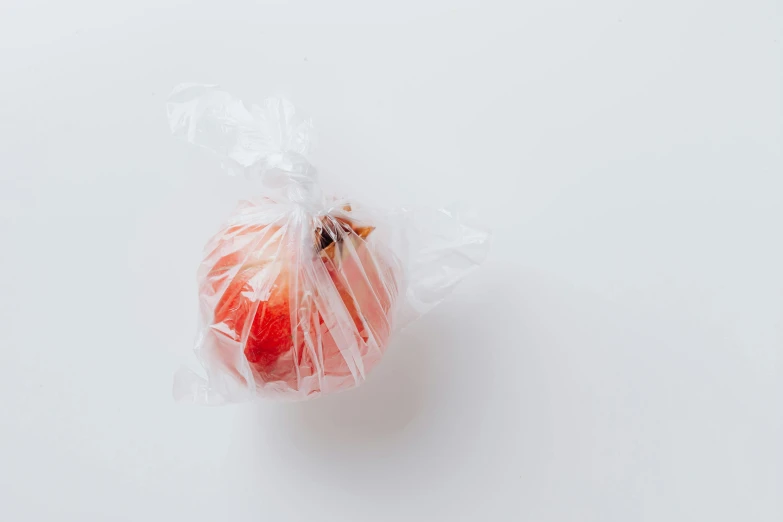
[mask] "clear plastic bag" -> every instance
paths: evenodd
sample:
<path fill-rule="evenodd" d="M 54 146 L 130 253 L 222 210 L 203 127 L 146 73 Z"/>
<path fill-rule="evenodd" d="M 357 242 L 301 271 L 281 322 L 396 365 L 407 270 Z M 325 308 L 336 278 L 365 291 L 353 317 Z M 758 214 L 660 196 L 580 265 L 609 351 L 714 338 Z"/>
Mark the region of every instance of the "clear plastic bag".
<path fill-rule="evenodd" d="M 259 396 L 302 399 L 359 385 L 381 358 L 393 332 L 434 306 L 469 272 L 483 260 L 488 247 L 488 233 L 457 214 L 443 210 L 403 209 L 388 211 L 367 208 L 353 200 L 325 196 L 318 185 L 316 170 L 306 159 L 312 136 L 312 121 L 300 115 L 288 101 L 270 98 L 261 106 L 248 106 L 216 86 L 188 84 L 175 88 L 166 107 L 172 133 L 216 153 L 230 170 L 261 179 L 265 194 L 241 204 L 205 248 L 205 256 L 198 272 L 200 326 L 195 350 L 204 374 L 185 368 L 175 376 L 174 393 L 177 399 L 212 404 L 243 401 Z"/>

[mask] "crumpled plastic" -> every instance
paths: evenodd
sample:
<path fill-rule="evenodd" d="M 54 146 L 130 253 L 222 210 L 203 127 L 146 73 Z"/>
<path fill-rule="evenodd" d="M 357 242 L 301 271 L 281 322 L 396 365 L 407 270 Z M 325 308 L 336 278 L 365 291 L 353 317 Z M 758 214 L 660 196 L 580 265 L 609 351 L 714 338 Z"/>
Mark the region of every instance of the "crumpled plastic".
<path fill-rule="evenodd" d="M 390 210 L 369 208 L 352 199 L 323 195 L 308 155 L 313 136 L 313 123 L 285 99 L 271 98 L 251 107 L 214 85 L 184 84 L 174 89 L 166 106 L 172 134 L 215 153 L 230 172 L 262 179 L 263 193 L 241 203 L 206 246 L 198 272 L 199 328 L 195 350 L 201 369 L 183 368 L 175 375 L 174 394 L 176 399 L 207 404 L 247 401 L 257 397 L 304 399 L 360 385 L 381 359 L 393 333 L 440 302 L 461 279 L 482 262 L 489 247 L 489 233 L 466 216 L 442 209 L 403 208 Z"/>

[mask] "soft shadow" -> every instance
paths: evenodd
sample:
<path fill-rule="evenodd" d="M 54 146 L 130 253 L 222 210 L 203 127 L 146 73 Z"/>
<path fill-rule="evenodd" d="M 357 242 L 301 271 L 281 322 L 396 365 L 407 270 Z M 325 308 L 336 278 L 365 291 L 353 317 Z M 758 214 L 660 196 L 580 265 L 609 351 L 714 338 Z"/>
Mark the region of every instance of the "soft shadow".
<path fill-rule="evenodd" d="M 262 402 L 242 410 L 237 428 L 239 443 L 234 448 L 234 463 L 252 474 L 284 470 L 289 480 L 314 479 L 327 480 L 337 486 L 372 495 L 401 483 L 427 485 L 442 479 L 450 470 L 432 464 L 421 470 L 423 462 L 453 462 L 452 453 L 446 454 L 449 443 L 457 444 L 467 455 L 476 451 L 479 423 L 486 398 L 483 387 L 468 386 L 475 368 L 477 347 L 482 345 L 482 329 L 489 323 L 487 304 L 509 293 L 496 288 L 472 286 L 469 296 L 451 299 L 396 336 L 384 358 L 365 383 L 356 389 L 299 403 Z"/>
<path fill-rule="evenodd" d="M 434 320 L 399 333 L 389 347 L 382 361 L 359 388 L 302 402 L 276 405 L 271 413 L 262 405 L 261 413 L 267 420 L 271 417 L 277 433 L 306 457 L 312 466 L 313 458 L 326 462 L 351 460 L 358 455 L 370 455 L 379 451 L 396 453 L 405 451 L 405 432 L 421 418 L 433 396 L 433 387 L 438 385 L 436 368 L 437 346 L 454 342 L 450 335 L 444 335 L 443 318 L 429 317 Z"/>
<path fill-rule="evenodd" d="M 362 385 L 358 388 L 304 402 L 291 404 L 281 414 L 281 421 L 302 444 L 314 449 L 339 445 L 354 448 L 358 445 L 378 444 L 380 440 L 392 437 L 406 427 L 420 412 L 427 393 L 432 368 L 431 353 L 427 348 L 425 339 L 407 335 L 398 336 L 390 346 L 383 360 Z"/>

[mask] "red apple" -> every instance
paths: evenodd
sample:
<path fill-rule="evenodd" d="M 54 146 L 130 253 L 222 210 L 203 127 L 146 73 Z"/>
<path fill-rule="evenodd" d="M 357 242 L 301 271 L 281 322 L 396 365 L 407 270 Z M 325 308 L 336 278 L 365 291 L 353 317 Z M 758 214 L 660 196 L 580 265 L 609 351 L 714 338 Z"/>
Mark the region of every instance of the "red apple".
<path fill-rule="evenodd" d="M 282 224 L 230 226 L 216 235 L 214 251 L 207 257 L 200 279 L 202 302 L 213 309 L 210 331 L 221 367 L 237 379 L 264 392 L 302 397 L 356 386 L 381 358 L 391 332 L 391 314 L 397 297 L 399 275 L 396 263 L 389 255 L 372 245 L 368 238 L 373 228 L 356 226 L 348 217 L 351 207 L 345 206 L 340 217 L 330 216 L 315 218 L 307 231 L 299 221 Z M 243 373 L 239 351 L 252 371 L 252 384 Z"/>

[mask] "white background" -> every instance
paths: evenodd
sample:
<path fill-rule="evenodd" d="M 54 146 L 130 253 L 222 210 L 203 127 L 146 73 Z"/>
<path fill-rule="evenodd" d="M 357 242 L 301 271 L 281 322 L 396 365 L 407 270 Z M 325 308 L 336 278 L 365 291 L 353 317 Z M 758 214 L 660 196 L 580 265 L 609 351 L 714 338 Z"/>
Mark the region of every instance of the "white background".
<path fill-rule="evenodd" d="M 3 0 L 0 10 L 0 420 L 0 518 L 4 521 L 237 521 L 778 521 L 783 519 L 783 107 L 783 8 L 779 1 L 665 0 L 661 1 L 437 2 L 128 2 Z M 195 271 L 203 244 L 240 198 L 258 190 L 241 179 L 226 177 L 212 158 L 170 137 L 163 104 L 172 86 L 183 81 L 218 83 L 251 101 L 283 93 L 314 116 L 320 137 L 315 159 L 328 188 L 382 204 L 472 202 L 495 232 L 492 256 L 443 305 L 399 336 L 365 387 L 307 403 L 202 408 L 176 405 L 171 398 L 171 377 L 192 346 L 196 324 Z"/>

